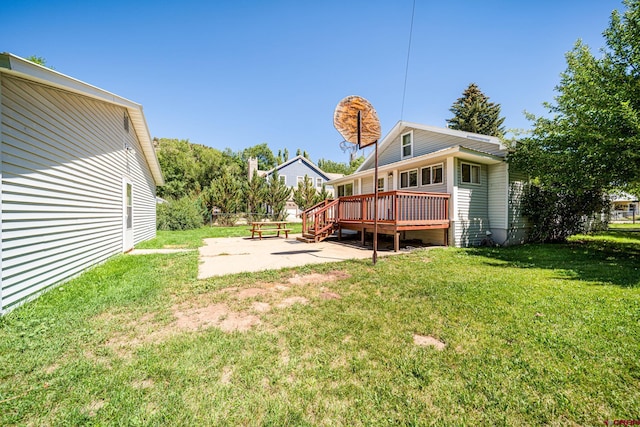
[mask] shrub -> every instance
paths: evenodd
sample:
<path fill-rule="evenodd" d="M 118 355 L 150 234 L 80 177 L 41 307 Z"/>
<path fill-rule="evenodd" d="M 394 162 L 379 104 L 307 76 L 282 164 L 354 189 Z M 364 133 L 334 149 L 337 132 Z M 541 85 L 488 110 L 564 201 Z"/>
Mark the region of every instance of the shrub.
<path fill-rule="evenodd" d="M 532 225 L 529 240 L 539 242 L 564 242 L 571 235 L 605 229 L 607 224 L 606 219 L 601 213 L 608 212 L 608 204 L 601 191 L 586 191 L 578 192 L 574 190 L 565 188 L 560 185 L 550 186 L 543 186 L 536 182 L 530 182 L 525 188 L 522 207 L 524 215 L 528 218 Z"/>
<path fill-rule="evenodd" d="M 188 197 L 184 197 L 177 200 L 170 201 L 157 205 L 157 230 L 184 230 L 200 228 L 203 224 L 202 216 L 195 202 Z"/>

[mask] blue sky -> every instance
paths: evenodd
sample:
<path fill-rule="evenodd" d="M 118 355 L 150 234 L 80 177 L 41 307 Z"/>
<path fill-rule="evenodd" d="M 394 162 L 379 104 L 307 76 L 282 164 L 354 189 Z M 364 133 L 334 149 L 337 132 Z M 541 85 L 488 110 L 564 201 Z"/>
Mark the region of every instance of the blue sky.
<path fill-rule="evenodd" d="M 338 148 L 342 139 L 332 124 L 334 108 L 343 97 L 355 94 L 367 98 L 377 110 L 384 135 L 401 119 L 444 128 L 452 104 L 472 81 L 493 101 L 501 104 L 506 128 L 529 128 L 522 111 L 544 114 L 543 102 L 552 101 L 559 76 L 566 66 L 564 55 L 580 38 L 596 52 L 605 44 L 602 35 L 613 9 L 624 10 L 621 0 L 550 0 L 527 1 L 505 0 L 416 1 L 406 95 L 402 117 L 402 97 L 413 0 L 248 1 L 244 0 L 184 1 L 35 1 L 23 0 L 0 3 L 0 50 L 22 56 L 39 55 L 58 71 L 142 104 L 153 137 L 179 138 L 221 149 L 228 147 L 234 151 L 265 142 L 277 153 L 278 149 L 307 150 L 315 162 L 321 157 L 343 162 L 349 158 Z"/>

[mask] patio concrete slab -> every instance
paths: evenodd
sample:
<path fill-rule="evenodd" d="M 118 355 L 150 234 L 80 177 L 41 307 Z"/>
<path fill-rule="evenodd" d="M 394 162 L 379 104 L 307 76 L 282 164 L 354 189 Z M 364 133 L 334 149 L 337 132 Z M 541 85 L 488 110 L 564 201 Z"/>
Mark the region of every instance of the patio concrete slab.
<path fill-rule="evenodd" d="M 261 240 L 242 237 L 204 239 L 204 246 L 199 248 L 200 260 L 198 278 L 203 279 L 210 277 L 245 272 L 252 272 L 321 263 L 335 262 L 352 259 L 364 259 L 373 257 L 371 249 L 329 241 L 325 241 L 317 243 L 306 243 L 295 240 L 298 235 L 290 234 L 289 238 L 277 237 L 266 237 Z M 397 253 L 392 251 L 378 251 L 378 257 Z"/>

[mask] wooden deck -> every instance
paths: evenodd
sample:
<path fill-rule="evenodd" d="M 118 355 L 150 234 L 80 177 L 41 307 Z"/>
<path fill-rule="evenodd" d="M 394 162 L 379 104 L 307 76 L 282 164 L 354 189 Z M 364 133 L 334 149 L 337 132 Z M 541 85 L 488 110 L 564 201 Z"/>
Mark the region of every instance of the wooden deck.
<path fill-rule="evenodd" d="M 401 191 L 379 192 L 377 210 L 378 234 L 394 235 L 394 250 L 399 250 L 400 233 L 404 231 L 436 229 L 443 229 L 445 245 L 448 240 L 449 216 L 448 218 L 450 194 Z M 327 200 L 305 211 L 302 216 L 303 220 L 303 235 L 307 240 L 318 241 L 322 240 L 334 232 L 346 229 L 360 232 L 363 245 L 366 233 L 373 232 L 374 228 L 374 194 L 363 194 L 365 195 L 344 196 L 334 200 Z"/>

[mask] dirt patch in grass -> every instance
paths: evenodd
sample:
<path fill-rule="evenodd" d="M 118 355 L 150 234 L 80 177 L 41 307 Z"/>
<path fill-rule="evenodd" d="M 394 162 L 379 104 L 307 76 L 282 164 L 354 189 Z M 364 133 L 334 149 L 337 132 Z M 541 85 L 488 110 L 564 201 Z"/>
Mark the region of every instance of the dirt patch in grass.
<path fill-rule="evenodd" d="M 233 368 L 229 366 L 225 366 L 222 371 L 222 373 L 220 379 L 220 383 L 223 384 L 227 385 L 231 383 L 231 381 L 233 374 Z"/>
<path fill-rule="evenodd" d="M 85 410 L 91 418 L 96 416 L 98 411 L 103 408 L 106 404 L 107 403 L 103 400 L 99 399 L 100 400 L 95 400 L 85 407 Z"/>
<path fill-rule="evenodd" d="M 333 282 L 346 279 L 350 277 L 350 275 L 344 271 L 336 270 L 324 274 L 316 273 L 309 274 L 305 275 L 296 275 L 288 279 L 287 283 L 291 285 L 300 285 L 317 284 L 324 283 Z"/>
<path fill-rule="evenodd" d="M 310 302 L 307 298 L 299 296 L 293 296 L 284 299 L 278 304 L 277 305 L 278 308 L 285 308 L 290 307 L 296 304 L 306 305 Z"/>
<path fill-rule="evenodd" d="M 295 275 L 283 282 L 255 283 L 249 288 L 229 287 L 207 294 L 196 295 L 172 305 L 169 309 L 171 315 L 168 321 L 156 312 L 139 314 L 128 312 L 116 313 L 106 312 L 96 316 L 95 320 L 113 331 L 105 341 L 104 346 L 109 349 L 119 358 L 129 358 L 137 347 L 147 344 L 158 343 L 181 333 L 199 331 L 214 327 L 226 333 L 245 332 L 265 323 L 265 317 L 274 308 L 285 309 L 297 304 L 302 305 L 310 305 L 309 290 L 305 291 L 307 296 L 290 295 L 294 288 L 311 286 L 311 297 L 327 300 L 341 299 L 341 296 L 324 286 L 316 288 L 313 285 L 330 283 L 350 277 L 348 273 L 341 271 L 332 271 L 324 274 L 316 273 L 304 275 Z M 92 354 L 97 360 L 101 357 Z M 220 301 L 221 296 L 225 301 Z"/>
<path fill-rule="evenodd" d="M 426 336 L 414 334 L 413 339 L 414 344 L 420 346 L 431 346 L 440 351 L 446 347 L 445 343 L 431 336 Z"/>

